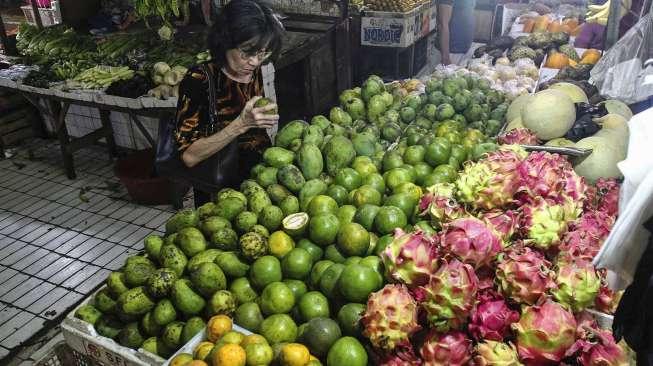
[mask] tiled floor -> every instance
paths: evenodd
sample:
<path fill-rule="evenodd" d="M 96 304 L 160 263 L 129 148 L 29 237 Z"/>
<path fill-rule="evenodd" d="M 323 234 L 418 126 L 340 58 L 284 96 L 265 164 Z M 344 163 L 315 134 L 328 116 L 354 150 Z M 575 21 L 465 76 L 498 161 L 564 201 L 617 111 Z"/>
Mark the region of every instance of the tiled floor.
<path fill-rule="evenodd" d="M 0 160 L 0 361 L 45 328 L 50 328 L 77 303 L 99 286 L 110 272 L 120 267 L 127 256 L 143 249 L 143 238 L 149 234 L 163 231 L 165 223 L 172 213 L 169 206 L 146 207 L 130 203 L 122 188 L 116 190 L 112 166 L 104 149 L 99 147 L 80 150 L 74 157 L 78 178 L 72 181 L 67 179 L 63 171 L 58 144 L 48 140 L 35 140 L 15 151 L 16 155 L 10 159 Z"/>

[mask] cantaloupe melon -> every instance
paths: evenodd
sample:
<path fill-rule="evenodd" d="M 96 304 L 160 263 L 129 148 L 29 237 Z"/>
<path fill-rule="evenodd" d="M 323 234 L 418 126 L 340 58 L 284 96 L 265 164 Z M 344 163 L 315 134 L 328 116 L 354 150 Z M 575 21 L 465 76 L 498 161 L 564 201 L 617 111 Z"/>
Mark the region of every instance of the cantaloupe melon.
<path fill-rule="evenodd" d="M 533 131 L 538 138 L 546 141 L 564 136 L 573 125 L 576 118 L 576 111 L 573 101 L 562 91 L 548 89 L 537 93 L 523 106 L 521 113 L 522 122 L 525 127 Z"/>

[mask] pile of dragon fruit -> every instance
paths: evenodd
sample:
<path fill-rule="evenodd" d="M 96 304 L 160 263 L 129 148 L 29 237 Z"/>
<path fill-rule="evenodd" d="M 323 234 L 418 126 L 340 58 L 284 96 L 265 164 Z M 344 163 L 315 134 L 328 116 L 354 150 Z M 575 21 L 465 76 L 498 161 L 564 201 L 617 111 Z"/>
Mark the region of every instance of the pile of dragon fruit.
<path fill-rule="evenodd" d="M 419 209 L 422 216 L 429 218 L 437 233 L 396 231 L 394 240 L 381 255 L 391 283 L 369 297 L 361 322 L 364 336 L 370 339 L 378 365 L 625 365 L 629 364 L 627 351 L 615 342 L 611 332 L 601 329 L 588 309 L 613 314 L 619 299 L 606 285 L 604 272 L 594 268 L 592 261 L 609 233 L 618 213 L 619 184 L 614 181 L 602 180 L 591 186 L 575 173 L 566 157 L 544 152 L 528 153 L 516 145 L 504 145 L 478 162 L 468 162 L 456 182 L 433 185 L 422 198 Z"/>

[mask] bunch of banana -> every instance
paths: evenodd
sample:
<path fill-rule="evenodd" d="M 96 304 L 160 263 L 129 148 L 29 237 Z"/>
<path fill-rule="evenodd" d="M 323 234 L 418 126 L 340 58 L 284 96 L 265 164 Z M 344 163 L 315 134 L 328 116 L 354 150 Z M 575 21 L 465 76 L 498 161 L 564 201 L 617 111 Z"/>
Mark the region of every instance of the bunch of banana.
<path fill-rule="evenodd" d="M 607 0 L 604 4 L 600 5 L 588 5 L 588 10 L 586 14 L 586 22 L 591 23 L 595 23 L 603 25 L 606 25 L 607 23 L 610 12 L 610 5 L 611 1 L 620 1 L 620 13 L 619 18 L 623 17 L 631 8 L 631 0 Z"/>

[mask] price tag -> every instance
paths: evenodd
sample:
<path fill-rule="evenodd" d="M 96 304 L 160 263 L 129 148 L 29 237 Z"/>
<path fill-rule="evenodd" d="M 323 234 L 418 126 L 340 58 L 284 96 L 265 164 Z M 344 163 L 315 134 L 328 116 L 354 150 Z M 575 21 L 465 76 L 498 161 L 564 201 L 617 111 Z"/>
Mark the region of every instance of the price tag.
<path fill-rule="evenodd" d="M 113 352 L 106 349 L 95 344 L 84 341 L 84 346 L 86 351 L 86 355 L 100 362 L 105 365 L 110 366 L 127 366 L 126 360 L 121 356 Z"/>

